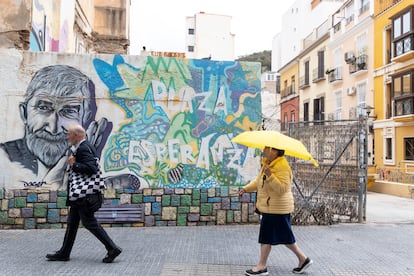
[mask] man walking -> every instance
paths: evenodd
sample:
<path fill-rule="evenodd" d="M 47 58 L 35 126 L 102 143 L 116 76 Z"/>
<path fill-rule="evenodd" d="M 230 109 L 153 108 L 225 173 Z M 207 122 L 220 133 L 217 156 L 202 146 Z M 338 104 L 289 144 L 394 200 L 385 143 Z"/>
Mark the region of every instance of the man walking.
<path fill-rule="evenodd" d="M 69 172 L 68 189 L 67 187 L 68 197 L 67 204 L 70 208 L 67 222 L 67 226 L 62 247 L 55 254 L 47 254 L 46 258 L 51 261 L 69 261 L 71 252 L 76 236 L 80 221 L 82 221 L 83 226 L 99 239 L 104 245 L 108 252 L 103 261 L 105 263 L 110 263 L 123 251 L 111 239 L 103 228 L 96 219 L 94 213 L 100 206 L 100 185 L 102 185 L 99 180 L 99 165 L 95 148 L 86 140 L 86 131 L 81 125 L 77 124 L 69 127 L 67 138 L 72 148 L 73 154 L 68 159 Z"/>

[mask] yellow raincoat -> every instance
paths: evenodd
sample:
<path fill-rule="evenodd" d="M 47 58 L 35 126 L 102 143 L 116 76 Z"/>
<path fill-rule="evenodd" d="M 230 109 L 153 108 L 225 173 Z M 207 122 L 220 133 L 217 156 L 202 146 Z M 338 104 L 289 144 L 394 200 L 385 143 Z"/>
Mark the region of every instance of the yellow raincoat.
<path fill-rule="evenodd" d="M 264 171 L 264 164 L 262 160 L 262 168 L 260 171 L 258 176 L 243 188 L 247 192 L 252 192 L 257 191 L 257 198 L 256 207 L 260 212 L 270 214 L 289 214 L 293 212 L 294 208 L 294 202 L 291 187 L 293 177 L 289 163 L 284 156 L 281 156 L 272 161 L 269 165 L 272 174 L 263 181 Z"/>

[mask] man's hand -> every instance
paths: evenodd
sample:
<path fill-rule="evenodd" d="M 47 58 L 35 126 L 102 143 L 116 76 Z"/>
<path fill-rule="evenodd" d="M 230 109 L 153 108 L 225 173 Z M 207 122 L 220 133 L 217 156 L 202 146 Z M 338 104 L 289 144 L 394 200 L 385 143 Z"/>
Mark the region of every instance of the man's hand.
<path fill-rule="evenodd" d="M 76 160 L 75 156 L 72 155 L 68 157 L 68 163 L 70 166 L 74 166 L 73 165 L 76 161 Z"/>

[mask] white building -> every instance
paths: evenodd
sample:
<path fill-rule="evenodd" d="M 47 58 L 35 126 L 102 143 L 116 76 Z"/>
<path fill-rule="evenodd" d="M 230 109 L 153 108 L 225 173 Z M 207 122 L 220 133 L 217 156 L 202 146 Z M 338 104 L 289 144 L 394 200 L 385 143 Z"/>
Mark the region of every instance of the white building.
<path fill-rule="evenodd" d="M 298 0 L 282 15 L 282 25 L 281 32 L 276 35 L 273 39 L 272 47 L 272 71 L 276 72 L 300 53 L 303 49 L 303 42 L 310 33 L 319 26 L 345 2 L 345 0 L 317 1 L 318 0 Z"/>
<path fill-rule="evenodd" d="M 207 14 L 203 12 L 200 12 L 191 17 L 186 18 L 186 58 L 195 59 L 201 59 L 206 58 L 214 60 L 225 60 L 230 61 L 234 60 L 235 52 L 235 35 L 231 33 L 231 16 L 212 14 Z"/>

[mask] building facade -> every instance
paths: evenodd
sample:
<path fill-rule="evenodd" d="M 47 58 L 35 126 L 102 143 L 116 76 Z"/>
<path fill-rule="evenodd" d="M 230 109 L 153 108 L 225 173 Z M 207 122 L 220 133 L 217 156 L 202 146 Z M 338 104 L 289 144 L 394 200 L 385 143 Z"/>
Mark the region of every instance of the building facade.
<path fill-rule="evenodd" d="M 412 196 L 414 180 L 414 6 L 412 1 L 404 0 L 402 1 L 376 1 L 374 13 L 374 30 L 375 36 L 373 41 L 374 49 L 374 113 L 377 117 L 374 123 L 375 149 L 375 168 L 376 178 L 372 190 L 402 196 Z"/>
<path fill-rule="evenodd" d="M 90 1 L 84 0 L 24 0 L 12 1 L 6 0 L 1 3 L 0 17 L 2 29 L 0 37 L 0 48 L 13 48 L 25 50 L 70 53 L 100 53 L 127 54 L 129 43 L 129 12 L 130 2 L 126 0 L 109 1 L 99 0 Z"/>
<path fill-rule="evenodd" d="M 231 33 L 231 16 L 224 15 L 210 14 L 202 12 L 186 18 L 186 50 L 185 54 L 187 58 L 200 59 L 207 59 L 218 60 L 233 61 L 235 54 L 234 48 L 235 46 L 235 35 Z"/>

